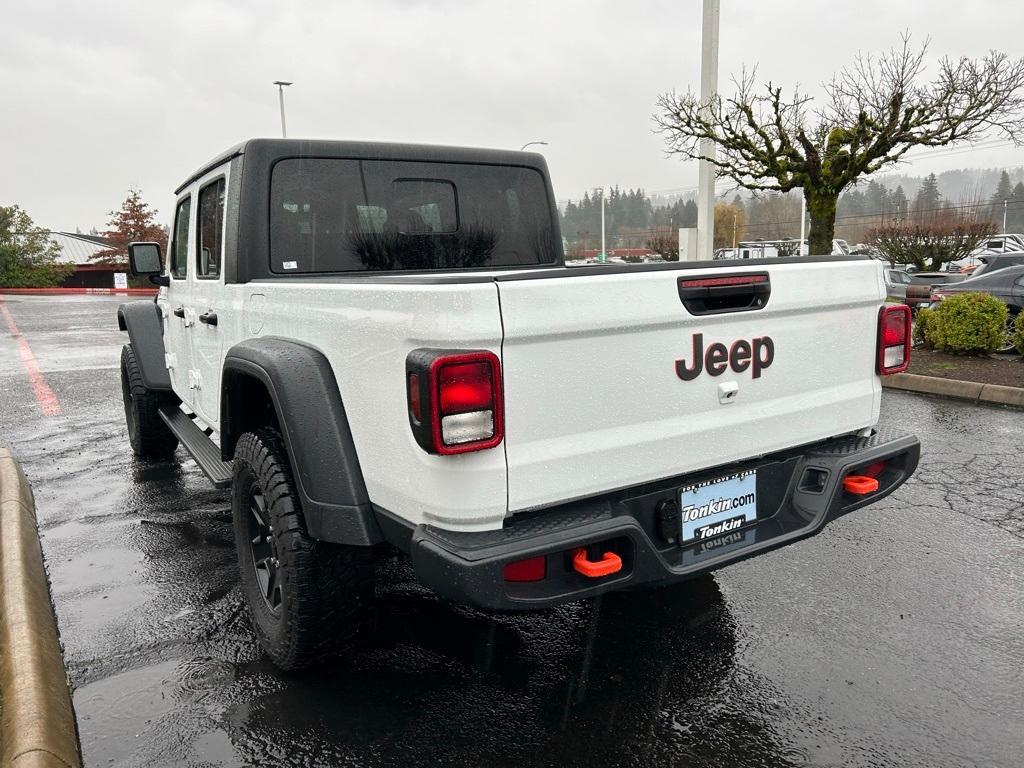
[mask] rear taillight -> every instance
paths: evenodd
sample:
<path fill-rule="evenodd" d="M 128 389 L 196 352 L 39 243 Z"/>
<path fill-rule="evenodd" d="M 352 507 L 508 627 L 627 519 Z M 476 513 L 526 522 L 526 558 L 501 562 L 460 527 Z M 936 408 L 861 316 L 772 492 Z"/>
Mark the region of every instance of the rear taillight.
<path fill-rule="evenodd" d="M 911 309 L 905 305 L 886 304 L 880 311 L 878 326 L 878 347 L 877 372 L 881 375 L 890 375 L 906 371 L 909 365 L 910 357 L 911 327 Z"/>
<path fill-rule="evenodd" d="M 503 579 L 508 582 L 534 582 L 544 580 L 546 576 L 546 556 L 538 556 L 523 560 L 515 561 L 506 564 L 503 570 Z"/>
<path fill-rule="evenodd" d="M 497 446 L 503 438 L 503 403 L 500 364 L 496 355 L 488 351 L 463 351 L 416 349 L 407 356 L 406 373 L 409 420 L 417 442 L 430 453 L 449 455 L 482 450 Z"/>

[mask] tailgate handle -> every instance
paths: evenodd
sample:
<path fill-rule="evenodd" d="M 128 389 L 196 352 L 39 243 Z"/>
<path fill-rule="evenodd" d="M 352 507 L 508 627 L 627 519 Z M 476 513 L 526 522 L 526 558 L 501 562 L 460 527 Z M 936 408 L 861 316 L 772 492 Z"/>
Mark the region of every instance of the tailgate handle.
<path fill-rule="evenodd" d="M 757 310 L 761 309 L 766 305 L 771 292 L 770 278 L 767 273 L 746 273 L 744 274 L 715 275 L 693 278 L 679 278 L 678 283 L 679 296 L 686 310 L 693 315 L 704 315 Z"/>

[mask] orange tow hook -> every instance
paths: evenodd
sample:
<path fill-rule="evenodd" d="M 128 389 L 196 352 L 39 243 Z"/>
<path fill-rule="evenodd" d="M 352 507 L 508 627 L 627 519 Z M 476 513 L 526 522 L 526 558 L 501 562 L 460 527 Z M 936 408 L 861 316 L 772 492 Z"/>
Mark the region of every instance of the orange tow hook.
<path fill-rule="evenodd" d="M 858 475 L 850 475 L 843 479 L 843 487 L 845 491 L 855 495 L 866 495 L 877 491 L 879 487 L 879 483 L 877 479 L 873 477 Z"/>
<path fill-rule="evenodd" d="M 589 578 L 599 578 L 619 572 L 622 567 L 622 559 L 612 551 L 605 551 L 601 560 L 597 561 L 592 561 L 588 559 L 586 548 L 579 548 L 573 551 L 572 561 L 574 569 L 581 574 Z"/>

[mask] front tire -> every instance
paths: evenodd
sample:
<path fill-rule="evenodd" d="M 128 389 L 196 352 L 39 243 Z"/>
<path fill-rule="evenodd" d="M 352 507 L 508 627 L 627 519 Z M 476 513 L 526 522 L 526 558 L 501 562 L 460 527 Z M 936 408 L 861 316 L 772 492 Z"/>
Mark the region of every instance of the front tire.
<path fill-rule="evenodd" d="M 124 409 L 129 438 L 133 451 L 138 458 L 148 460 L 166 460 L 172 456 L 178 444 L 178 440 L 163 421 L 157 411 L 167 396 L 161 392 L 148 389 L 143 382 L 140 368 L 131 345 L 123 345 L 120 364 Z"/>
<path fill-rule="evenodd" d="M 242 587 L 253 626 L 261 646 L 276 665 L 285 670 L 298 669 L 353 649 L 369 625 L 374 592 L 371 556 L 366 549 L 316 541 L 308 536 L 283 442 L 277 430 L 266 428 L 240 436 L 233 458 L 232 511 Z"/>

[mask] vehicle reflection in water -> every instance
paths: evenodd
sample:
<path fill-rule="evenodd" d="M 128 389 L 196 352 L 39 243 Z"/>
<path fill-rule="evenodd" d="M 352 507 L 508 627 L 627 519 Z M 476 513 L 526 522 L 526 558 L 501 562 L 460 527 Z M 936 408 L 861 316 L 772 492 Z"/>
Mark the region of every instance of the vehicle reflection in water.
<path fill-rule="evenodd" d="M 781 747 L 771 725 L 776 693 L 733 667 L 737 631 L 715 579 L 708 576 L 666 589 L 615 594 L 538 613 L 486 613 L 444 602 L 414 583 L 407 561 L 398 557 L 381 565 L 378 627 L 367 646 L 351 657 L 298 674 L 280 673 L 260 652 L 242 605 L 226 495 L 204 488 L 194 473 L 172 465 L 136 469 L 122 502 L 126 515 L 135 509 L 142 520 L 129 527 L 122 545 L 142 556 L 133 580 L 148 596 L 142 606 L 95 634 L 115 638 L 115 646 L 72 665 L 87 763 L 123 765 L 570 765 L 787 764 L 794 756 Z"/>
<path fill-rule="evenodd" d="M 225 725 L 237 757 L 244 761 L 300 764 L 312 754 L 327 764 L 450 765 L 675 765 L 688 754 L 711 765 L 744 762 L 734 751 L 756 745 L 759 760 L 773 755 L 772 735 L 762 723 L 721 705 L 715 694 L 732 670 L 735 637 L 731 619 L 716 582 L 707 577 L 672 589 L 619 594 L 534 615 L 488 615 L 450 605 L 405 585 L 386 597 L 376 641 L 350 662 L 296 676 L 282 676 L 263 661 L 241 668 L 236 686 L 253 694 L 227 716 Z M 301 758 L 267 744 L 303 744 Z M 786 762 L 777 752 L 772 766 Z"/>

